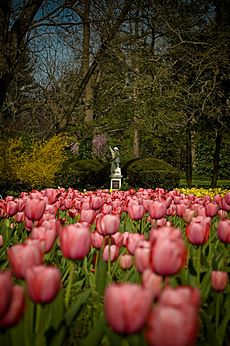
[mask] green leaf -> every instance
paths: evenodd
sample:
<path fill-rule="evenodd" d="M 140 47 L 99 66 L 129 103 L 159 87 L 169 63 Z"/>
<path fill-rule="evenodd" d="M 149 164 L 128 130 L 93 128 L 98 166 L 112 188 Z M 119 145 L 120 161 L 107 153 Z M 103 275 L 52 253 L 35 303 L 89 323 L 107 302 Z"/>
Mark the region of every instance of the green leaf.
<path fill-rule="evenodd" d="M 205 299 L 208 297 L 210 290 L 211 287 L 210 282 L 211 278 L 210 280 L 210 272 L 206 272 L 206 273 L 203 278 L 201 284 L 201 286 L 200 286 L 202 298 Z"/>
<path fill-rule="evenodd" d="M 53 326 L 56 331 L 63 320 L 64 314 L 64 291 L 65 290 L 61 289 L 55 299 L 50 303 L 47 306 L 51 315 L 50 326 Z"/>
<path fill-rule="evenodd" d="M 51 327 L 46 333 L 46 338 L 47 342 L 46 345 L 53 346 L 62 346 L 64 341 L 64 339 L 66 332 L 66 328 L 64 324 L 58 327 L 60 328 L 57 330 L 55 330 Z"/>
<path fill-rule="evenodd" d="M 80 343 L 80 346 L 95 346 L 100 345 L 101 339 L 103 338 L 105 331 L 105 320 L 103 314 L 97 321 L 93 328 L 90 332 L 87 337 L 83 339 Z"/>
<path fill-rule="evenodd" d="M 123 337 L 115 333 L 108 327 L 106 329 L 106 335 L 108 339 L 109 343 L 110 346 L 125 345 L 125 341 L 124 343 Z M 126 344 L 128 346 L 128 341 Z"/>
<path fill-rule="evenodd" d="M 207 341 L 207 345 L 211 346 L 215 346 L 217 345 L 215 336 L 214 331 L 214 326 L 211 322 L 211 318 L 203 311 L 201 311 L 201 317 L 203 322 L 204 322 L 206 333 L 205 332 L 206 336 L 205 341 Z"/>
<path fill-rule="evenodd" d="M 188 265 L 188 269 L 190 274 L 194 276 L 198 275 L 197 274 L 197 272 L 194 266 L 193 262 L 191 258 L 189 258 Z"/>
<path fill-rule="evenodd" d="M 224 316 L 222 320 L 218 329 L 217 330 L 217 334 L 216 332 L 218 343 L 219 345 L 223 345 L 224 339 L 226 335 L 226 329 L 230 320 L 230 310 L 226 311 Z"/>
<path fill-rule="evenodd" d="M 107 264 L 103 259 L 103 253 L 101 248 L 100 253 L 100 255 L 98 263 L 96 270 L 96 289 L 99 295 L 102 296 L 103 296 L 106 285 L 107 271 Z"/>
<path fill-rule="evenodd" d="M 83 292 L 84 293 L 79 294 L 77 300 L 73 303 L 65 314 L 64 318 L 67 325 L 67 326 L 71 326 L 70 325 L 78 312 L 79 312 L 81 308 L 87 301 L 92 290 L 88 289 Z"/>

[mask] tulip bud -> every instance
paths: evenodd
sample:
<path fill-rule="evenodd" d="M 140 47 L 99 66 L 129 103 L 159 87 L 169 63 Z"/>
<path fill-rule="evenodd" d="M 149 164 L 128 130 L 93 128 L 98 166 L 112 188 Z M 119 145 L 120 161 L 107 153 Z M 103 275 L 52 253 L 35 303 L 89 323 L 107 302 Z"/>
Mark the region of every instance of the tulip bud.
<path fill-rule="evenodd" d="M 224 220 L 219 221 L 217 228 L 217 233 L 219 240 L 223 242 L 224 243 L 230 243 L 230 220 L 228 219 Z"/>
<path fill-rule="evenodd" d="M 39 220 L 41 219 L 44 212 L 45 211 L 46 203 L 44 199 L 33 198 L 32 200 L 31 198 L 26 200 L 25 210 L 25 214 L 28 219 L 31 220 L 36 221 L 34 220 Z"/>
<path fill-rule="evenodd" d="M 190 242 L 191 243 L 197 245 L 201 245 L 207 242 L 210 232 L 210 218 L 206 217 L 198 216 L 194 218 L 193 218 L 191 222 L 186 226 L 186 233 L 187 237 Z"/>
<path fill-rule="evenodd" d="M 41 249 L 37 245 L 31 244 L 32 245 L 24 244 L 17 244 L 8 248 L 7 252 L 10 264 L 13 272 L 18 279 L 23 278 L 25 277 L 26 271 L 29 267 L 36 265 L 38 265 L 42 263 L 43 257 Z"/>
<path fill-rule="evenodd" d="M 129 205 L 127 209 L 129 216 L 132 220 L 138 220 L 142 219 L 144 215 L 146 212 L 144 206 L 142 205 L 130 204 L 132 205 Z"/>
<path fill-rule="evenodd" d="M 132 256 L 127 254 L 123 254 L 125 255 L 121 255 L 119 258 L 119 263 L 121 268 L 125 270 L 126 269 L 127 269 L 131 268 L 132 264 Z"/>
<path fill-rule="evenodd" d="M 36 266 L 28 269 L 26 273 L 26 281 L 29 295 L 32 300 L 37 303 L 48 303 L 54 299 L 58 292 L 61 286 L 61 276 L 59 271 L 56 267 L 48 266 L 40 265 L 42 266 Z"/>
<path fill-rule="evenodd" d="M 91 245 L 91 234 L 88 227 L 85 225 L 78 223 L 64 227 L 60 233 L 60 244 L 63 255 L 67 258 L 72 259 L 83 259 L 88 253 L 90 249 Z"/>
<path fill-rule="evenodd" d="M 1 296 L 0 303 L 0 318 L 2 318 L 6 312 L 10 303 L 11 299 L 12 291 L 12 284 L 11 275 L 10 271 L 2 271 L 4 272 L 0 272 L 0 298 Z"/>
<path fill-rule="evenodd" d="M 175 275 L 182 269 L 185 263 L 186 259 L 186 249 L 184 243 L 182 239 L 172 239 L 165 237 L 163 237 L 156 240 L 153 244 L 150 253 L 150 261 L 152 270 L 156 273 L 163 276 Z"/>
<path fill-rule="evenodd" d="M 8 309 L 6 313 L 0 320 L 0 327 L 4 328 L 11 327 L 17 324 L 22 316 L 25 306 L 25 300 L 24 291 L 22 287 L 18 285 L 16 285 L 12 287 L 12 294 L 10 303 Z"/>
<path fill-rule="evenodd" d="M 117 232 L 119 228 L 120 224 L 120 218 L 118 215 L 106 214 L 102 214 L 97 218 L 96 227 L 97 225 L 97 230 L 102 236 L 111 235 Z"/>
<path fill-rule="evenodd" d="M 227 286 L 228 282 L 228 276 L 227 272 L 219 271 L 212 271 L 211 276 L 211 285 L 214 290 L 218 292 L 224 291 Z"/>
<path fill-rule="evenodd" d="M 142 287 L 136 284 L 126 283 L 128 284 L 112 284 L 106 288 L 104 299 L 104 304 L 105 316 L 108 323 L 115 332 L 123 334 L 129 334 L 137 332 L 144 326 L 147 317 L 151 306 L 152 297 L 148 290 L 146 290 Z"/>
<path fill-rule="evenodd" d="M 160 219 L 164 217 L 166 213 L 166 205 L 164 203 L 157 201 L 152 201 L 149 206 L 149 211 L 151 218 L 156 219 Z"/>

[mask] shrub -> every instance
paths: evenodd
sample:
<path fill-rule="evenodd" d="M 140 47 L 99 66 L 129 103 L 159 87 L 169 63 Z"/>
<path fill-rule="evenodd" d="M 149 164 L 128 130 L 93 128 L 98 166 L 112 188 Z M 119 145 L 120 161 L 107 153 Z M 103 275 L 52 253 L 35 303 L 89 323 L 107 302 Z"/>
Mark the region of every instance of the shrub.
<path fill-rule="evenodd" d="M 30 148 L 25 149 L 26 143 L 23 142 L 21 138 L 8 140 L 7 148 L 5 153 L 6 163 L 7 167 L 10 169 L 11 175 L 11 180 L 13 184 L 25 186 L 29 186 L 33 188 L 47 187 L 53 184 L 56 173 L 60 170 L 66 158 L 65 152 L 65 148 L 67 144 L 67 140 L 61 135 L 57 135 L 44 142 L 34 142 Z"/>
<path fill-rule="evenodd" d="M 109 188 L 109 176 L 110 172 L 109 170 L 109 166 L 105 165 L 99 161 L 95 159 L 89 159 L 85 160 L 72 160 L 66 161 L 61 172 L 56 175 L 55 184 L 66 188 L 71 187 L 75 188 L 79 190 L 94 190 L 98 188 Z"/>
<path fill-rule="evenodd" d="M 167 189 L 171 189 L 179 185 L 179 174 L 177 170 L 172 166 L 165 161 L 153 158 L 146 158 L 140 159 L 135 161 L 128 166 L 127 171 L 127 175 L 128 175 L 127 179 L 129 184 L 134 187 L 150 188 L 154 188 L 161 187 Z"/>

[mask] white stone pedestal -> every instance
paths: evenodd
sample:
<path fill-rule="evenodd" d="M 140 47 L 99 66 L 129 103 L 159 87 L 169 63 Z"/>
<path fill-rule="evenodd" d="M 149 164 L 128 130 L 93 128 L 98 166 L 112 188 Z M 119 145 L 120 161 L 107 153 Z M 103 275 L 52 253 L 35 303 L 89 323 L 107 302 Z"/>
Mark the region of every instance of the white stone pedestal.
<path fill-rule="evenodd" d="M 115 190 L 119 190 L 121 187 L 122 175 L 111 175 L 110 178 L 110 189 L 111 191 Z"/>

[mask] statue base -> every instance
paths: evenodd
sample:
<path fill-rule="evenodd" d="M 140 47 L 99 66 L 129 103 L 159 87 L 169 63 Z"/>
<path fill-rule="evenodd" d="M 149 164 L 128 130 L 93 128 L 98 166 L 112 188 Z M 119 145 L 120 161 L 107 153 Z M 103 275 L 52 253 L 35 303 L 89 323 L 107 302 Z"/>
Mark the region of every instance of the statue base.
<path fill-rule="evenodd" d="M 111 175 L 110 178 L 110 189 L 111 191 L 115 190 L 119 190 L 121 187 L 121 181 L 123 176 L 121 175 Z"/>

